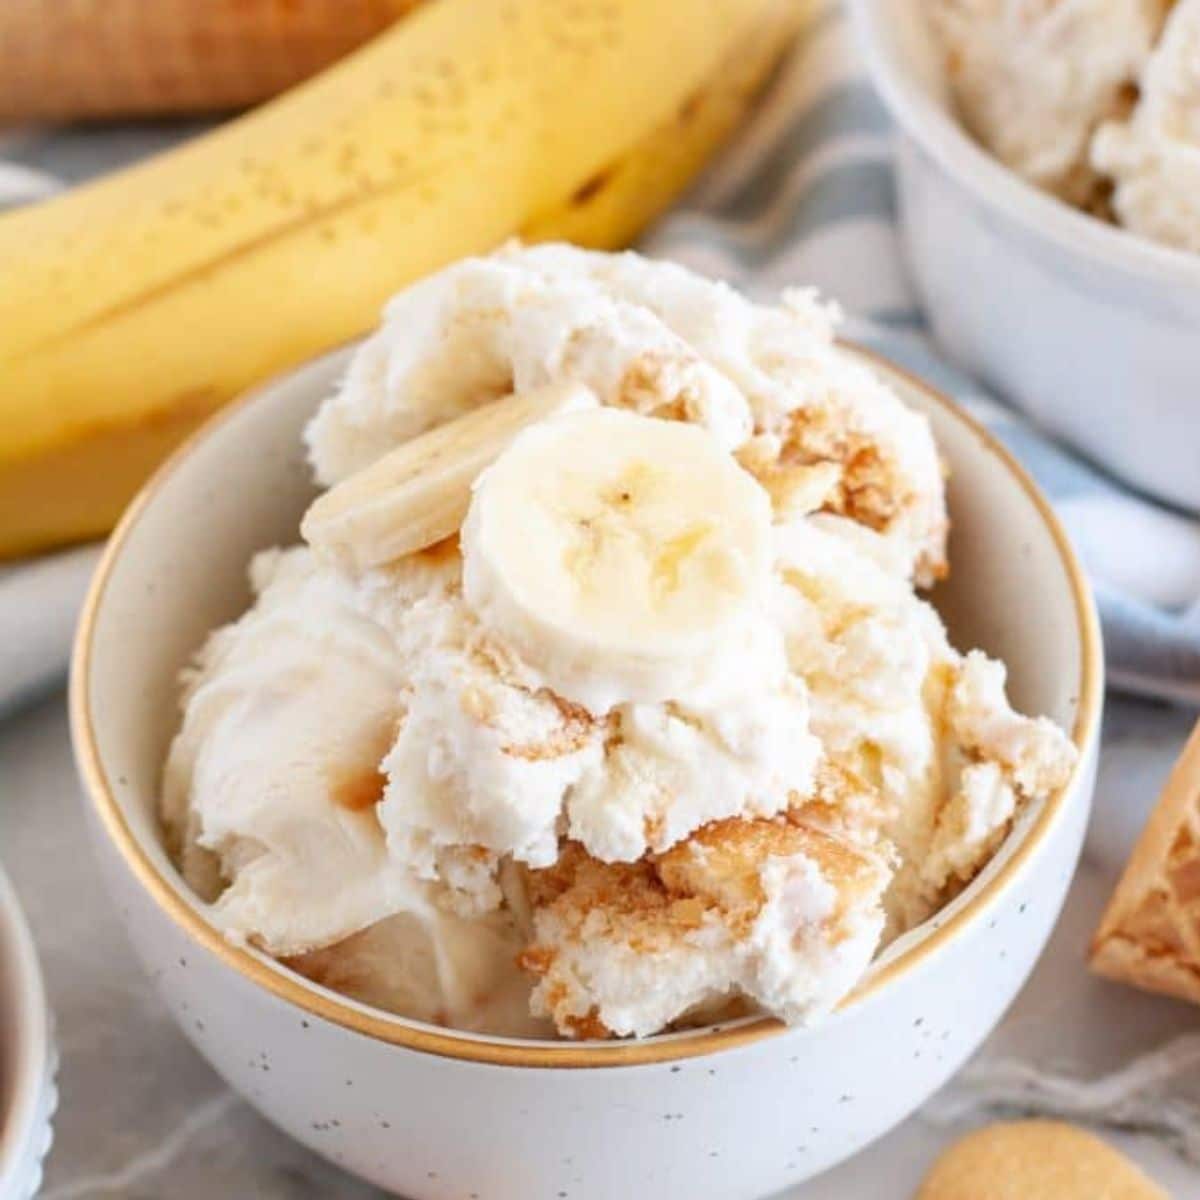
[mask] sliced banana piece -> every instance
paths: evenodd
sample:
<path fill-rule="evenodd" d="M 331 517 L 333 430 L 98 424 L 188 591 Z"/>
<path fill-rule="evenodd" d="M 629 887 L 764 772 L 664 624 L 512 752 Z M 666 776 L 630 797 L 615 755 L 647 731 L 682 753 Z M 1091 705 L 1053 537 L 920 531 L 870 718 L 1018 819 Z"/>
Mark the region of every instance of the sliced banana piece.
<path fill-rule="evenodd" d="M 494 401 L 404 443 L 315 499 L 301 522 L 301 535 L 318 553 L 356 570 L 382 565 L 441 541 L 458 531 L 467 512 L 474 480 L 522 430 L 545 418 L 597 405 L 596 397 L 586 386 L 568 382 L 548 385 Z"/>
<path fill-rule="evenodd" d="M 728 694 L 759 619 L 771 567 L 771 505 L 767 494 L 706 430 L 686 423 L 649 418 L 616 409 L 602 408 L 554 418 L 524 431 L 478 479 L 462 533 L 465 596 L 483 621 L 509 641 L 558 694 L 599 714 L 622 702 L 700 701 Z"/>

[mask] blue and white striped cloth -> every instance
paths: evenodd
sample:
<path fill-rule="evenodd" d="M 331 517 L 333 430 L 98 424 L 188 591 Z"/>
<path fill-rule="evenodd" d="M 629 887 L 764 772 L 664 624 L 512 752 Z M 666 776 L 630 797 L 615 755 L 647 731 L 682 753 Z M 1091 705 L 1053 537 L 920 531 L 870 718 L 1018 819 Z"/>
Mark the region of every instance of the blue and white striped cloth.
<path fill-rule="evenodd" d="M 896 233 L 889 120 L 866 79 L 846 18 L 835 0 L 821 0 L 808 31 L 750 122 L 686 201 L 643 240 L 642 249 L 728 280 L 759 298 L 773 298 L 785 285 L 814 284 L 853 314 L 846 332 L 925 377 L 968 407 L 1002 437 L 1038 480 L 1076 541 L 1095 585 L 1104 624 L 1111 684 L 1130 691 L 1200 706 L 1200 521 L 1161 507 L 1129 491 L 1039 434 L 1023 418 L 991 401 L 976 383 L 941 359 L 924 337 L 922 316 L 905 269 Z M 0 710 L 13 707 L 63 678 L 71 626 L 96 550 L 85 548 L 8 569 L 0 578 Z M 133 160 L 203 127 L 193 124 L 21 133 L 0 142 L 0 195 L 19 202 Z"/>

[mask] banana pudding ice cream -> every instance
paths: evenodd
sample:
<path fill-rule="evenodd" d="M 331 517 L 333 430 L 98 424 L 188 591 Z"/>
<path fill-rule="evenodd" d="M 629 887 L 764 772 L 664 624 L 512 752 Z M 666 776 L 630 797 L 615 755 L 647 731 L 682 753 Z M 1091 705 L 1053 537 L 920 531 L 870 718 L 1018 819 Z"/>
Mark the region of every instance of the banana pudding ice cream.
<path fill-rule="evenodd" d="M 1142 72 L 1139 98 L 1125 119 L 1108 122 L 1099 129 L 1090 149 L 1094 167 L 1113 181 L 1112 207 L 1123 227 L 1163 243 L 1200 253 L 1200 0 L 1176 0 L 1159 41 Z"/>
<path fill-rule="evenodd" d="M 1199 253 L 1200 245 L 1200 0 L 933 0 L 928 13 L 958 113 L 969 131 L 996 157 L 1037 186 L 1149 239 Z"/>
<path fill-rule="evenodd" d="M 320 493 L 301 522 L 303 545 L 261 553 L 250 567 L 255 603 L 239 621 L 213 634 L 183 678 L 183 719 L 165 768 L 161 814 L 172 853 L 228 938 L 258 946 L 320 984 L 415 1019 L 505 1035 L 638 1036 L 750 1006 L 805 1023 L 835 1007 L 886 941 L 925 919 L 979 872 L 1022 807 L 1065 783 L 1075 751 L 1052 722 L 1017 715 L 1004 697 L 1004 667 L 975 650 L 962 656 L 917 590 L 946 574 L 943 470 L 927 423 L 833 338 L 835 314 L 804 291 L 768 308 L 672 265 L 557 246 L 508 249 L 450 267 L 398 296 L 306 431 Z"/>
<path fill-rule="evenodd" d="M 1088 207 L 1098 203 L 1104 186 L 1089 160 L 1088 147 L 1099 124 L 1127 108 L 1130 93 L 1152 48 L 1167 0 L 933 0 L 928 9 L 930 22 L 944 54 L 947 78 L 964 123 L 976 138 L 1007 165 L 1033 183 L 1073 204 Z"/>

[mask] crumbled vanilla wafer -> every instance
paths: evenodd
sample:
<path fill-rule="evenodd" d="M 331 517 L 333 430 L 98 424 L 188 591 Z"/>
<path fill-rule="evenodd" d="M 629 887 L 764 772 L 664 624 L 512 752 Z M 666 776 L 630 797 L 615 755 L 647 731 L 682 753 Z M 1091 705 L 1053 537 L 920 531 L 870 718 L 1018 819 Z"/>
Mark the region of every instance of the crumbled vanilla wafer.
<path fill-rule="evenodd" d="M 791 1021 L 807 1021 L 831 1009 L 866 967 L 883 927 L 882 892 L 890 875 L 885 852 L 878 846 L 857 845 L 826 828 L 814 805 L 769 819 L 716 821 L 666 851 L 632 863 L 605 863 L 589 856 L 577 843 L 568 843 L 552 868 L 527 872 L 525 890 L 532 912 L 533 937 L 520 961 L 539 981 L 533 997 L 534 1013 L 551 1017 L 562 1036 L 579 1037 L 643 1034 L 735 995 L 745 996 Z"/>

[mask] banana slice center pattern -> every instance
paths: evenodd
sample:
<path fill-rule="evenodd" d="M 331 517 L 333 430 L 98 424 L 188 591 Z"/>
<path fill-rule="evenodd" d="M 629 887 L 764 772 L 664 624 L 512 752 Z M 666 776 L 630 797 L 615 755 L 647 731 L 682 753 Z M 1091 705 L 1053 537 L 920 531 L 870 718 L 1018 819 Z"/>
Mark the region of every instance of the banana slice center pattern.
<path fill-rule="evenodd" d="M 594 709 L 625 701 L 654 702 L 707 692 L 729 669 L 729 657 L 763 596 L 769 576 L 771 508 L 767 495 L 706 430 L 686 423 L 649 418 L 616 409 L 602 408 L 554 418 L 526 429 L 477 481 L 463 532 L 465 595 L 482 619 L 510 641 L 559 694 Z"/>

